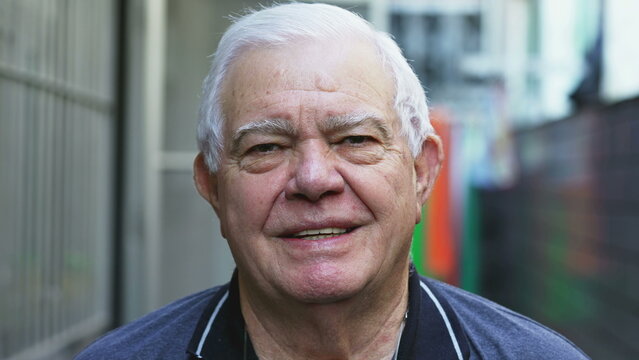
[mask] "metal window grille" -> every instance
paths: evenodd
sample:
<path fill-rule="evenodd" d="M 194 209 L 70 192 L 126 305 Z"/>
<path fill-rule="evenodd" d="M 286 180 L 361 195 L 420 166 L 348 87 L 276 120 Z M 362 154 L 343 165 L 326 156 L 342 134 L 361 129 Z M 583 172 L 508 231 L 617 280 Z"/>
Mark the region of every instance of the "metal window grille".
<path fill-rule="evenodd" d="M 114 50 L 114 0 L 2 0 L 0 4 L 0 359 L 23 359 L 44 356 L 105 326 L 109 318 L 109 277 L 112 201 L 113 108 Z"/>

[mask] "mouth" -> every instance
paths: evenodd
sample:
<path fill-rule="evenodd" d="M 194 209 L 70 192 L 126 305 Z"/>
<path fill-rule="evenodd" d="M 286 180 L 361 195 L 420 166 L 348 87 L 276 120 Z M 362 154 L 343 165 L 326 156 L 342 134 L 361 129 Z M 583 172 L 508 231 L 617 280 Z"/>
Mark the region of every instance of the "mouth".
<path fill-rule="evenodd" d="M 331 228 L 314 229 L 306 230 L 288 235 L 285 237 L 290 238 L 305 240 L 319 240 L 338 236 L 349 233 L 356 228 L 341 228 L 329 227 Z"/>

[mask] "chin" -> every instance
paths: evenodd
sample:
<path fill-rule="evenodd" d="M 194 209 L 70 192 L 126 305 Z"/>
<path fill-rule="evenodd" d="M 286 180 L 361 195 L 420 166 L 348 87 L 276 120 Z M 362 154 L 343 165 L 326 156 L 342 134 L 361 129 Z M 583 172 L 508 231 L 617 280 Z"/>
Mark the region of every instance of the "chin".
<path fill-rule="evenodd" d="M 346 300 L 355 296 L 363 290 L 367 284 L 364 274 L 360 271 L 347 271 L 336 269 L 327 272 L 328 268 L 323 271 L 318 271 L 299 273 L 294 274 L 291 282 L 288 282 L 286 292 L 300 302 L 318 304 L 328 304 Z"/>
<path fill-rule="evenodd" d="M 296 289 L 292 295 L 298 301 L 309 304 L 328 304 L 335 303 L 347 300 L 353 297 L 359 293 L 359 291 L 351 289 L 336 288 L 334 285 L 332 287 Z"/>

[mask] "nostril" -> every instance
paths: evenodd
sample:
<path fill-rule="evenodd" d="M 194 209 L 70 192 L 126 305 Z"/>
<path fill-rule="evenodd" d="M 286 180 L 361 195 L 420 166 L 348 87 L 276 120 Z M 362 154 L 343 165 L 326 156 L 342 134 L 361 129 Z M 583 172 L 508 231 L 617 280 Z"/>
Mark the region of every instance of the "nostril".
<path fill-rule="evenodd" d="M 329 191 L 326 191 L 315 196 L 313 194 L 305 193 L 298 192 L 298 193 L 293 194 L 293 198 L 300 200 L 315 202 L 320 200 L 328 196 L 335 195 L 339 193 L 336 191 L 331 191 L 333 190 Z"/>

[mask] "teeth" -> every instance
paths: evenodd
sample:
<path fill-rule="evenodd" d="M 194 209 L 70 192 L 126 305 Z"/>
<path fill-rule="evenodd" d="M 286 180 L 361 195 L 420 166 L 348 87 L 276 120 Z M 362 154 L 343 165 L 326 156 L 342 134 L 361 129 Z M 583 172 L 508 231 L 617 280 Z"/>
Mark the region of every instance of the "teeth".
<path fill-rule="evenodd" d="M 347 232 L 347 229 L 335 228 L 324 228 L 322 229 L 306 230 L 293 234 L 294 237 L 303 237 L 308 240 L 312 240 L 321 239 L 345 233 Z"/>

